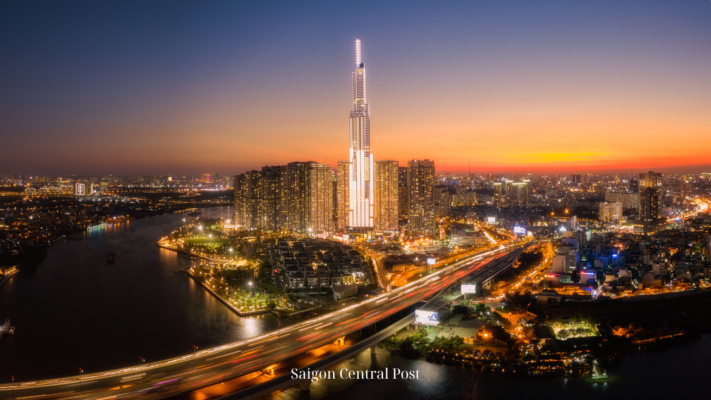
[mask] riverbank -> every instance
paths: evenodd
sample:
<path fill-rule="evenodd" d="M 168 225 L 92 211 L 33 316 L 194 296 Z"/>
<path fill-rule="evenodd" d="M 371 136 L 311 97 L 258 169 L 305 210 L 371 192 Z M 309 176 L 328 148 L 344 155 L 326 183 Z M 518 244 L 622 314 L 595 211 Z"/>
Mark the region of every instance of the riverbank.
<path fill-rule="evenodd" d="M 0 287 L 8 281 L 16 274 L 19 272 L 19 269 L 15 269 L 14 271 L 3 277 L 0 281 Z"/>
<path fill-rule="evenodd" d="M 205 289 L 233 312 L 241 317 L 251 316 L 265 314 L 270 313 L 270 309 L 266 309 L 244 312 L 239 310 L 202 282 L 197 278 L 190 273 L 189 270 L 190 267 L 175 271 L 178 272 L 182 272 L 188 274 L 193 280 L 201 285 Z"/>
<path fill-rule="evenodd" d="M 218 260 L 214 259 L 204 256 L 193 253 L 189 251 L 178 249 L 177 248 L 164 245 L 157 241 L 156 245 L 157 247 L 176 252 L 176 253 L 189 256 L 192 260 L 194 258 L 208 261 L 219 262 L 221 261 L 224 262 L 223 260 Z"/>
<path fill-rule="evenodd" d="M 65 240 L 51 247 L 39 266 L 23 269 L 0 288 L 0 319 L 10 318 L 21 334 L 10 341 L 6 336 L 0 343 L 0 377 L 11 377 L 29 381 L 67 376 L 80 365 L 87 373 L 134 366 L 143 358 L 148 362 L 183 356 L 191 352 L 193 344 L 205 349 L 251 338 L 291 324 L 289 320 L 280 320 L 270 313 L 248 318 L 242 318 L 188 278 L 174 272 L 195 262 L 156 247 L 154 241 L 183 224 L 181 214 L 166 214 L 135 220 L 87 235 L 81 241 Z M 234 214 L 231 206 L 220 209 L 203 209 L 203 216 L 230 218 Z M 106 263 L 106 256 L 110 251 L 119 255 L 113 266 Z M 10 378 L 1 378 L 0 382 L 7 383 Z"/>

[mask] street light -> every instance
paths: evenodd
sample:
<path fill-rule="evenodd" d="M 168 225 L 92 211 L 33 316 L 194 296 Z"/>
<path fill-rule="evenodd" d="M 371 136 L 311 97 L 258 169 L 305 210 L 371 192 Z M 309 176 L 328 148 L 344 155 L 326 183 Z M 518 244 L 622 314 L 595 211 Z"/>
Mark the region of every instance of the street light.
<path fill-rule="evenodd" d="M 81 379 L 83 372 L 84 371 L 80 368 L 77 369 L 79 369 L 80 377 L 79 375 L 80 385 L 80 392 L 82 392 L 81 385 Z"/>

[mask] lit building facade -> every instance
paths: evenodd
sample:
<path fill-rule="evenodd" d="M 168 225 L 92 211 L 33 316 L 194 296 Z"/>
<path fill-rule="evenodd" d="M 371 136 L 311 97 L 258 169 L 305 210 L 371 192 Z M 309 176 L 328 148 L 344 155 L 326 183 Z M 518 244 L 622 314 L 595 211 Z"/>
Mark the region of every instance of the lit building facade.
<path fill-rule="evenodd" d="M 312 164 L 317 164 L 311 160 L 307 162 L 294 162 L 287 164 L 285 186 L 287 215 L 286 228 L 292 231 L 297 232 L 306 233 L 308 226 L 308 197 L 307 188 L 309 176 L 309 170 Z"/>
<path fill-rule="evenodd" d="M 361 59 L 361 41 L 356 38 L 356 69 L 352 74 L 352 85 L 353 107 L 349 114 L 350 122 L 349 149 L 350 166 L 349 171 L 349 205 L 350 209 L 348 226 L 356 228 L 373 228 L 373 222 L 374 200 L 373 195 L 374 165 L 370 145 L 370 120 L 369 106 L 366 100 L 366 71 Z"/>
<path fill-rule="evenodd" d="M 399 181 L 399 165 L 398 161 L 390 160 L 380 160 L 374 162 L 375 170 L 374 203 L 374 229 L 381 231 L 397 231 L 399 223 L 398 201 Z"/>
<path fill-rule="evenodd" d="M 660 222 L 663 188 L 662 174 L 656 172 L 650 171 L 639 174 L 639 213 L 641 222 L 643 223 L 645 232 L 650 232 L 656 230 L 656 224 Z"/>
<path fill-rule="evenodd" d="M 307 232 L 314 234 L 321 234 L 333 232 L 333 187 L 334 175 L 330 166 L 322 164 L 312 164 L 309 168 L 308 174 L 307 197 Z"/>
<path fill-rule="evenodd" d="M 601 202 L 599 212 L 599 220 L 607 223 L 616 222 L 620 221 L 622 218 L 623 206 L 621 202 Z"/>
<path fill-rule="evenodd" d="M 650 188 L 655 189 L 655 193 L 657 197 L 656 204 L 660 205 L 662 201 L 663 190 L 662 174 L 651 171 L 648 172 L 640 173 L 638 182 L 639 202 L 640 212 L 641 212 L 646 203 L 647 206 L 653 203 L 650 199 L 645 199 L 643 193 L 645 189 Z M 651 193 L 648 190 L 647 193 Z"/>
<path fill-rule="evenodd" d="M 351 166 L 349 161 L 340 161 L 337 163 L 337 167 L 336 208 L 337 218 L 336 229 L 340 231 L 344 231 L 348 228 L 350 220 L 349 221 L 350 213 L 350 202 L 349 189 L 350 187 L 349 174 Z"/>
<path fill-rule="evenodd" d="M 409 205 L 408 218 L 408 230 L 412 232 L 421 232 L 433 235 L 435 231 L 436 222 L 435 215 L 435 207 L 434 190 L 436 182 L 435 175 L 435 166 L 434 161 L 426 160 L 412 160 L 408 162 L 408 201 Z"/>
<path fill-rule="evenodd" d="M 398 172 L 398 195 L 399 197 L 398 202 L 399 216 L 406 218 L 409 210 L 408 196 L 407 185 L 407 167 L 399 167 Z"/>
<path fill-rule="evenodd" d="M 260 219 L 260 224 L 262 228 L 269 230 L 278 230 L 286 223 L 286 200 L 284 194 L 284 182 L 286 175 L 286 166 L 266 166 L 262 168 L 261 214 Z"/>

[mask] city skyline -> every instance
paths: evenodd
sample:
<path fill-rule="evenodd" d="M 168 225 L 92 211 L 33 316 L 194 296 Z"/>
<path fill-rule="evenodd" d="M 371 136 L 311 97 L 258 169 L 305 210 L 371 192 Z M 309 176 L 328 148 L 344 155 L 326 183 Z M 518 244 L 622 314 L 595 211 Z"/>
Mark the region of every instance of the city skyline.
<path fill-rule="evenodd" d="M 711 83 L 705 73 L 710 62 L 711 3 L 698 1 L 681 4 L 674 2 L 642 2 L 563 5 L 554 2 L 477 5 L 450 3 L 433 10 L 425 4 L 366 4 L 355 14 L 346 5 L 299 7 L 285 3 L 276 8 L 261 4 L 213 3 L 209 8 L 189 2 L 179 7 L 162 7 L 168 3 L 144 4 L 140 15 L 135 13 L 139 3 L 68 3 L 74 7 L 47 5 L 42 9 L 25 2 L 5 3 L 0 18 L 0 50 L 9 56 L 1 63 L 0 129 L 5 145 L 16 150 L 0 159 L 3 173 L 81 175 L 237 173 L 300 159 L 336 166 L 345 145 L 346 84 L 353 56 L 347 45 L 357 36 L 367 41 L 369 66 L 375 65 L 369 96 L 377 106 L 373 144 L 380 159 L 406 160 L 429 158 L 437 163 L 439 172 L 468 172 L 493 173 L 632 172 L 651 169 L 665 173 L 710 171 L 708 134 L 711 130 Z M 367 23 L 352 28 L 362 15 L 368 15 Z M 245 39 L 257 35 L 260 44 Z"/>

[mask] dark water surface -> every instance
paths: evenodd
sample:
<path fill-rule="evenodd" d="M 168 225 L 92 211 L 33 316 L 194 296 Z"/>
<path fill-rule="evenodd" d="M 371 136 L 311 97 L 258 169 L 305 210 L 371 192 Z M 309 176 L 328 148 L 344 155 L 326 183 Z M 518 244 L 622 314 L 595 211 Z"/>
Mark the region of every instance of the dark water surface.
<path fill-rule="evenodd" d="M 87 373 L 139 364 L 141 356 L 149 362 L 191 353 L 193 344 L 205 348 L 258 335 L 277 327 L 277 319 L 271 314 L 241 319 L 204 290 L 185 274 L 173 272 L 192 262 L 155 246 L 156 240 L 182 225 L 186 214 L 165 214 L 127 222 L 86 234 L 81 241 L 63 241 L 51 247 L 45 260 L 34 269 L 21 271 L 0 288 L 0 321 L 9 318 L 17 329 L 14 337 L 4 336 L 0 341 L 0 382 L 9 382 L 13 374 L 18 382 L 74 375 L 80 366 Z M 217 207 L 203 211 L 203 216 L 230 217 L 232 207 Z M 110 251 L 117 254 L 116 262 L 108 265 L 107 256 Z"/>
<path fill-rule="evenodd" d="M 403 370 L 419 370 L 420 380 L 362 380 L 350 382 L 338 380 L 315 383 L 311 395 L 306 397 L 295 389 L 290 389 L 274 397 L 279 400 L 303 399 L 348 400 L 413 399 L 420 400 L 453 399 L 495 400 L 504 399 L 592 399 L 602 400 L 659 399 L 697 399 L 708 398 L 708 384 L 711 371 L 711 335 L 707 334 L 684 343 L 678 343 L 665 348 L 634 350 L 627 353 L 617 365 L 607 371 L 611 378 L 607 383 L 593 383 L 586 379 L 543 378 L 474 372 L 470 369 L 435 364 L 425 361 L 408 359 L 379 350 L 378 360 L 380 365 Z M 346 368 L 353 369 L 347 362 L 335 369 Z M 369 357 L 369 350 L 359 357 Z"/>

